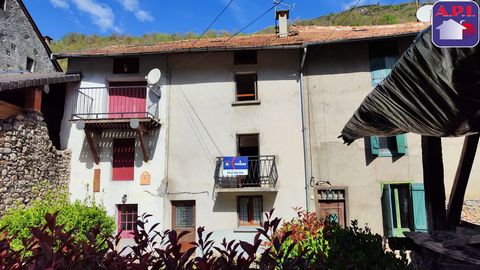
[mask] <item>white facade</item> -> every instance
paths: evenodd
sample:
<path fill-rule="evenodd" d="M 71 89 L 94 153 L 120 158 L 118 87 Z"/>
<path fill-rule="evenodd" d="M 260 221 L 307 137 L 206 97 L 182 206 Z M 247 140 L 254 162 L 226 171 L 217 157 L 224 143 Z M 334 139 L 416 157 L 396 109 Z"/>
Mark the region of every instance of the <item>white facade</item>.
<path fill-rule="evenodd" d="M 69 72 L 79 72 L 83 75 L 81 85 L 68 89 L 64 119 L 62 127 L 62 144 L 72 151 L 70 192 L 72 200 L 78 199 L 82 200 L 88 195 L 94 196 L 96 201 L 103 204 L 110 215 L 118 219 L 117 205 L 123 204 L 122 197 L 126 194 L 126 204 L 138 204 L 138 214 L 147 213 L 154 215 L 149 221 L 151 223 L 161 223 L 163 214 L 163 199 L 158 193 L 165 188 L 165 181 L 166 161 L 165 157 L 166 129 L 166 98 L 159 98 L 153 93 L 147 92 L 147 106 L 149 113 L 158 110 L 158 116 L 161 123 L 160 127 L 145 135 L 145 141 L 148 151 L 149 162 L 144 162 L 138 137 L 132 129 L 116 130 L 105 130 L 100 134 L 93 137 L 100 161 L 98 165 L 94 162 L 84 131 L 78 128 L 76 124 L 70 121 L 72 113 L 75 107 L 75 99 L 78 88 L 99 87 L 106 87 L 109 81 L 117 81 L 122 80 L 133 81 L 144 80 L 149 70 L 156 68 L 165 69 L 166 64 L 163 57 L 151 57 L 142 59 L 139 74 L 113 74 L 112 70 L 113 62 L 111 58 L 69 59 Z M 135 138 L 135 148 L 134 181 L 112 181 L 112 143 L 114 138 Z M 100 169 L 100 192 L 93 192 L 94 169 Z M 151 176 L 151 183 L 147 185 L 140 185 L 141 174 L 147 171 Z M 106 99 L 97 102 L 101 104 L 106 104 L 107 95 L 102 97 Z M 166 91 L 166 87 L 161 87 L 162 94 Z M 164 77 L 161 84 L 166 85 Z M 99 112 L 107 108 L 104 106 Z M 105 89 L 99 89 L 105 93 Z"/>

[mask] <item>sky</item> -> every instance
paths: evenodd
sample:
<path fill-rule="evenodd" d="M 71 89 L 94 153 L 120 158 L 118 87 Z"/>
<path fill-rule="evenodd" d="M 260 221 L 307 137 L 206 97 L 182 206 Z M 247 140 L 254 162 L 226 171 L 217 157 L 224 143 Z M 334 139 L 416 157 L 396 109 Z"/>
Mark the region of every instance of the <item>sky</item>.
<path fill-rule="evenodd" d="M 68 33 L 73 32 L 88 34 L 107 35 L 114 33 L 133 35 L 137 36 L 153 32 L 172 33 L 180 33 L 191 32 L 202 33 L 213 20 L 231 0 L 206 0 L 202 1 L 188 0 L 23 0 L 43 35 L 48 35 L 57 40 Z M 290 19 L 298 19 L 315 18 L 319 16 L 348 9 L 358 1 L 358 5 L 375 4 L 390 4 L 404 2 L 406 0 L 284 0 L 282 7 L 291 9 Z M 239 31 L 274 5 L 272 0 L 234 0 L 229 7 L 212 28 L 216 30 Z M 254 32 L 274 24 L 274 12 L 272 11 L 243 31 L 247 33 Z"/>

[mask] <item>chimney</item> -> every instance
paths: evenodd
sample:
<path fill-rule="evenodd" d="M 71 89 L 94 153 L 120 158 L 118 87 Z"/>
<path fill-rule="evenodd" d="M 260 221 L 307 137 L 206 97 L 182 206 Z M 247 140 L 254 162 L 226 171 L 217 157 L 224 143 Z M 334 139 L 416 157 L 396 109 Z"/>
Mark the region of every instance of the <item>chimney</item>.
<path fill-rule="evenodd" d="M 276 10 L 276 32 L 279 37 L 287 37 L 289 32 L 288 29 L 289 10 Z"/>

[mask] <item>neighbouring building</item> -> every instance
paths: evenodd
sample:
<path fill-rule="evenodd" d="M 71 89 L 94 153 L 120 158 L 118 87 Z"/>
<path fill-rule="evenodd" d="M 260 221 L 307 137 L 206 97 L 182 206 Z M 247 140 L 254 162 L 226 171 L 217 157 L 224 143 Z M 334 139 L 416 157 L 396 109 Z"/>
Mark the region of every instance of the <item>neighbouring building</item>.
<path fill-rule="evenodd" d="M 195 239 L 195 229 L 202 225 L 214 232 L 214 239 L 251 239 L 267 211 L 274 208 L 276 216 L 289 219 L 295 216 L 294 207 L 302 207 L 344 225 L 355 219 L 387 237 L 402 237 L 405 230 L 426 230 L 420 136 L 410 134 L 387 138 L 371 137 L 346 148 L 338 138 L 344 125 L 367 94 L 388 75 L 397 60 L 415 37 L 426 25 L 419 22 L 395 25 L 347 27 L 292 27 L 288 33 L 258 35 L 169 42 L 146 46 L 118 46 L 63 53 L 57 57 L 69 59 L 68 73 L 82 73 L 81 86 L 68 90 L 63 133 L 71 135 L 64 143 L 72 151 L 71 190 L 74 199 L 93 193 L 103 201 L 110 213 L 116 216 L 119 229 L 131 230 L 132 217 L 145 212 L 153 214 L 153 222 L 160 222 L 163 229 L 187 230 L 193 232 L 183 241 L 187 243 Z M 455 139 L 445 139 L 444 149 L 446 179 L 453 179 L 462 143 Z M 160 83 L 150 85 L 145 77 L 155 67 L 162 71 Z M 235 176 L 229 175 L 233 158 L 237 158 L 237 164 L 248 164 L 244 171 Z M 474 202 L 480 198 L 480 194 L 471 191 L 466 198 Z M 289 14 L 280 14 L 277 18 L 284 21 Z M 279 22 L 282 29 L 288 24 Z M 478 167 L 472 174 L 480 174 Z"/>
<path fill-rule="evenodd" d="M 79 75 L 66 75 L 62 73 L 60 67 L 56 61 L 52 59 L 52 53 L 43 38 L 21 0 L 2 0 L 0 4 L 0 156 L 0 217 L 7 208 L 18 203 L 27 203 L 34 198 L 58 187 L 66 187 L 69 182 L 70 154 L 60 148 L 60 130 L 63 116 L 57 112 L 63 110 L 65 99 L 65 89 L 68 84 L 73 84 L 81 79 Z M 39 194 L 32 190 L 39 189 Z"/>

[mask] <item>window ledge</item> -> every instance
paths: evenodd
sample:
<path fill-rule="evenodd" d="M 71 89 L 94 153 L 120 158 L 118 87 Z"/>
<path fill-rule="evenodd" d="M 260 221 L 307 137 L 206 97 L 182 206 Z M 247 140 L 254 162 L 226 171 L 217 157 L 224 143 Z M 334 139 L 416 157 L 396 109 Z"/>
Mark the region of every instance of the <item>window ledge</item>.
<path fill-rule="evenodd" d="M 260 105 L 261 103 L 261 101 L 259 100 L 254 100 L 250 101 L 236 101 L 232 103 L 232 106 L 243 106 L 256 105 Z"/>
<path fill-rule="evenodd" d="M 256 233 L 259 231 L 256 229 L 262 228 L 258 226 L 240 226 L 242 227 L 235 228 L 233 231 L 233 232 L 238 233 Z"/>

